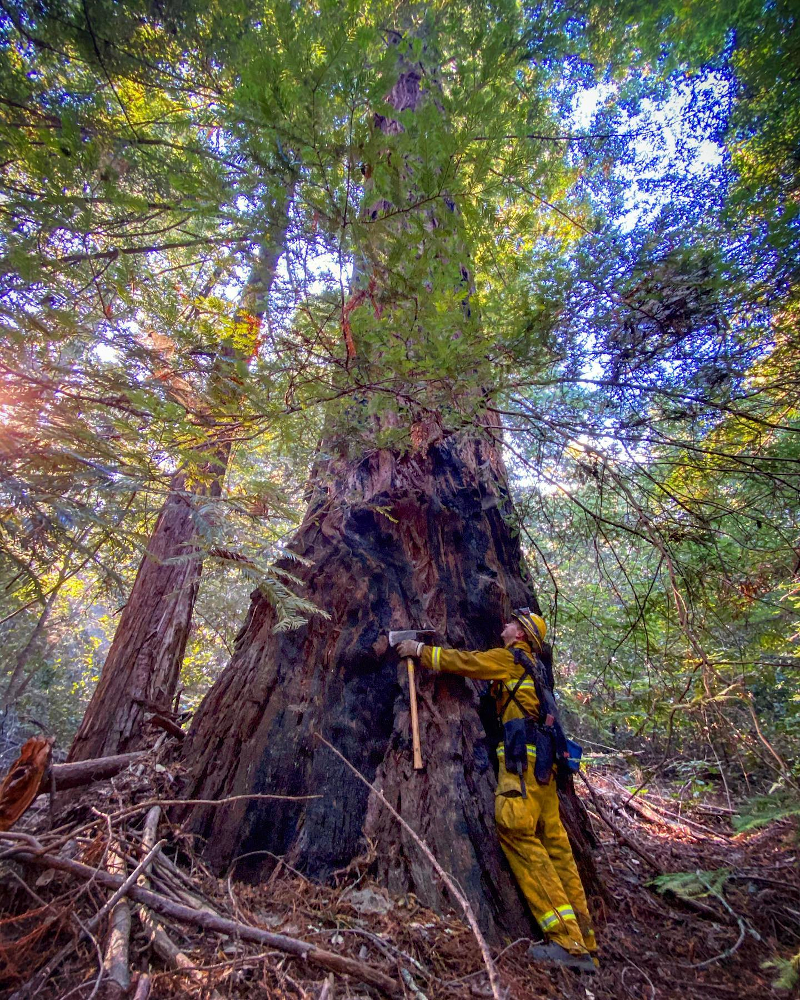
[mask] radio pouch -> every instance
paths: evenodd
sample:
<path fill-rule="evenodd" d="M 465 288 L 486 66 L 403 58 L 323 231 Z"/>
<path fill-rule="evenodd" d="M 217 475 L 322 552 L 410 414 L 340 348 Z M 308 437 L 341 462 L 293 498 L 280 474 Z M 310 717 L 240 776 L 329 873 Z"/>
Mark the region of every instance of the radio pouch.
<path fill-rule="evenodd" d="M 549 727 L 536 726 L 533 733 L 533 741 L 536 748 L 536 758 L 534 768 L 534 775 L 538 784 L 543 785 L 548 785 L 552 777 L 555 760 L 555 742 L 553 730 Z"/>
<path fill-rule="evenodd" d="M 566 738 L 566 743 L 567 755 L 564 759 L 564 764 L 568 771 L 575 773 L 580 772 L 580 765 L 582 754 L 582 747 L 573 740 Z"/>
<path fill-rule="evenodd" d="M 524 718 L 509 720 L 503 724 L 504 744 L 504 757 L 505 767 L 508 772 L 516 774 L 520 777 L 521 793 L 523 798 L 527 797 L 524 777 L 528 764 L 528 757 L 526 741 L 526 722 Z"/>

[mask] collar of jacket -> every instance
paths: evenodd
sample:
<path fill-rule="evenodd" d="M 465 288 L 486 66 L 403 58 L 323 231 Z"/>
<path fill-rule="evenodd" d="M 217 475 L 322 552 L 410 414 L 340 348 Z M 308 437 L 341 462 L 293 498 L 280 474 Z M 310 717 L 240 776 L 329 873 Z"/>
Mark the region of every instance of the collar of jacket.
<path fill-rule="evenodd" d="M 527 641 L 523 640 L 517 640 L 511 644 L 508 648 L 509 650 L 515 648 L 515 647 L 521 649 L 531 657 L 533 657 L 533 653 L 531 645 Z"/>

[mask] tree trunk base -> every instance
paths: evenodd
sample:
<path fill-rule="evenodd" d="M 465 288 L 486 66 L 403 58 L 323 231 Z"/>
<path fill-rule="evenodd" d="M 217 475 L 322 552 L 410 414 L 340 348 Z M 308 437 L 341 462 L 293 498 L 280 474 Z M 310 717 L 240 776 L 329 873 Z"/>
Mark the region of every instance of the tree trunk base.
<path fill-rule="evenodd" d="M 494 822 L 494 737 L 488 737 L 480 716 L 483 683 L 416 671 L 423 770 L 413 769 L 407 671 L 388 647 L 388 630 L 433 627 L 439 643 L 457 648 L 485 649 L 497 644 L 499 630 L 514 606 L 536 605 L 528 585 L 517 537 L 511 532 L 502 464 L 487 440 L 453 436 L 413 456 L 376 451 L 356 467 L 342 463 L 342 478 L 319 489 L 291 546 L 304 561 L 290 567 L 303 581 L 305 595 L 330 614 L 330 621 L 314 618 L 298 632 L 275 633 L 275 616 L 264 596 L 256 593 L 231 661 L 201 705 L 184 745 L 188 772 L 185 797 L 208 799 L 256 792 L 308 798 L 291 801 L 243 801 L 222 809 L 198 806 L 184 811 L 185 827 L 197 835 L 212 866 L 255 881 L 268 876 L 278 856 L 313 879 L 325 880 L 366 852 L 366 840 L 376 853 L 375 874 L 395 894 L 414 893 L 422 903 L 440 911 L 453 907 L 414 845 L 370 792 L 314 734 L 322 735 L 371 783 L 375 783 L 464 890 L 486 935 L 494 942 L 534 934 L 531 921 L 503 858 Z"/>

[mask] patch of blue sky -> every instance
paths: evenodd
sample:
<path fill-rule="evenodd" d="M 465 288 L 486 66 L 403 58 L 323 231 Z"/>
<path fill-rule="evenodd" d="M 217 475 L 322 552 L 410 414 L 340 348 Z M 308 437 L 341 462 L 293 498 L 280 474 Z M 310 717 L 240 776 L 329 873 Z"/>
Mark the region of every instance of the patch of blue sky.
<path fill-rule="evenodd" d="M 645 99 L 640 102 L 638 114 L 624 114 L 625 133 L 634 137 L 629 156 L 612 164 L 611 169 L 621 182 L 623 211 L 615 221 L 616 228 L 624 234 L 654 221 L 661 210 L 681 195 L 668 180 L 678 172 L 697 178 L 708 175 L 724 161 L 725 149 L 714 137 L 714 127 L 720 120 L 719 110 L 730 98 L 730 82 L 717 74 L 710 74 L 703 78 L 674 84 L 665 100 Z M 578 134 L 604 130 L 601 120 L 603 112 L 618 100 L 618 86 L 604 83 L 578 92 L 572 102 L 571 128 Z M 585 344 L 588 359 L 580 373 L 588 381 L 602 379 L 606 360 L 595 351 L 592 334 L 587 334 Z"/>
<path fill-rule="evenodd" d="M 676 194 L 665 181 L 677 171 L 696 177 L 708 173 L 722 163 L 726 150 L 714 139 L 714 129 L 720 121 L 719 111 L 730 98 L 730 81 L 717 74 L 709 74 L 701 79 L 675 82 L 665 100 L 643 99 L 636 114 L 623 113 L 624 133 L 634 137 L 630 157 L 612 164 L 611 168 L 623 184 L 623 214 L 616 220 L 619 231 L 626 232 L 655 218 L 659 212 Z M 573 101 L 571 126 L 577 132 L 590 132 L 599 124 L 603 111 L 618 100 L 618 88 L 611 84 L 600 84 L 577 93 Z"/>
<path fill-rule="evenodd" d="M 106 342 L 102 342 L 96 345 L 94 351 L 99 360 L 108 364 L 114 364 L 118 362 L 120 357 L 119 351 L 112 343 Z"/>

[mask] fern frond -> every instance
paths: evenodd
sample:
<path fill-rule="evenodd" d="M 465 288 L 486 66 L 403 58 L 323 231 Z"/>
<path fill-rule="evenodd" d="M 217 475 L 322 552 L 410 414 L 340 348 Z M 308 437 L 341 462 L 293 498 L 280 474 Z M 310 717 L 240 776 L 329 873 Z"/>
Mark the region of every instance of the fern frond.
<path fill-rule="evenodd" d="M 754 797 L 745 804 L 739 814 L 733 817 L 733 827 L 738 832 L 748 831 L 788 817 L 800 816 L 800 798 L 794 790 L 782 789 L 771 794 Z"/>
<path fill-rule="evenodd" d="M 731 874 L 731 869 L 721 868 L 717 870 L 668 873 L 652 878 L 648 884 L 653 885 L 660 893 L 671 892 L 682 898 L 695 899 L 711 895 L 721 897 L 726 882 Z"/>
<path fill-rule="evenodd" d="M 800 951 L 791 959 L 784 959 L 777 956 L 763 963 L 761 968 L 774 970 L 778 975 L 772 983 L 773 988 L 780 989 L 793 990 L 800 986 Z"/>

